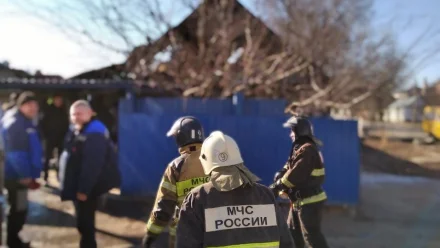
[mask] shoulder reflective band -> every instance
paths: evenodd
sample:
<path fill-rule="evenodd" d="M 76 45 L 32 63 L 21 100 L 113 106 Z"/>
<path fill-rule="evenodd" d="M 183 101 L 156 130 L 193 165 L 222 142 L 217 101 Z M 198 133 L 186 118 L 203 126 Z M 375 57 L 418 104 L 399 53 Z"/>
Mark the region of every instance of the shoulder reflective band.
<path fill-rule="evenodd" d="M 321 162 L 324 164 L 324 159 L 321 151 L 319 151 L 319 154 Z"/>
<path fill-rule="evenodd" d="M 214 247 L 212 246 L 206 248 L 253 248 L 257 247 L 262 248 L 279 248 L 279 244 L 280 245 L 278 241 L 274 242 L 270 242 L 258 243 L 253 243 L 241 244 L 225 246 L 216 246 Z"/>
<path fill-rule="evenodd" d="M 207 177 L 201 177 L 193 178 L 183 181 L 178 182 L 176 183 L 177 189 L 177 195 L 180 196 L 185 196 L 194 188 L 202 184 L 209 182 L 209 176 L 205 176 Z"/>
<path fill-rule="evenodd" d="M 162 187 L 166 189 L 175 193 L 176 193 L 176 186 L 172 184 L 169 182 L 162 180 L 161 184 L 161 188 Z"/>
<path fill-rule="evenodd" d="M 153 222 L 149 220 L 146 226 L 146 230 L 150 232 L 155 234 L 159 234 L 163 231 L 164 227 L 154 224 Z"/>
<path fill-rule="evenodd" d="M 273 226 L 277 226 L 275 207 L 273 204 L 266 204 L 264 205 L 250 205 L 228 206 L 213 208 L 205 209 L 205 228 L 206 232 L 213 232 L 217 231 L 244 228 L 266 227 Z"/>
<path fill-rule="evenodd" d="M 281 179 L 281 183 L 288 187 L 289 188 L 293 188 L 294 186 L 291 182 L 290 184 L 290 180 L 289 182 L 286 176 L 283 176 Z"/>
<path fill-rule="evenodd" d="M 311 176 L 324 176 L 325 174 L 325 169 L 323 168 L 319 169 L 314 169 L 311 174 Z"/>
<path fill-rule="evenodd" d="M 312 196 L 312 197 L 305 198 L 300 201 L 300 206 L 307 205 L 305 204 L 310 204 L 322 201 L 327 199 L 327 196 L 325 192 L 321 192 L 320 194 Z M 294 202 L 293 204 L 294 206 L 296 202 Z"/>

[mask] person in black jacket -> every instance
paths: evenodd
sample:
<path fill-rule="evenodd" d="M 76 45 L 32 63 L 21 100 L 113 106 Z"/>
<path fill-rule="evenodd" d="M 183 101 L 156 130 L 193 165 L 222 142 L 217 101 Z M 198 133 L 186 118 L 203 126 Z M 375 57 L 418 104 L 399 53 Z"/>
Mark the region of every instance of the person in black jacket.
<path fill-rule="evenodd" d="M 66 134 L 68 130 L 69 125 L 69 121 L 68 112 L 65 106 L 63 98 L 56 94 L 53 98 L 53 102 L 45 109 L 43 117 L 41 121 L 41 129 L 43 136 L 46 141 L 45 155 L 44 174 L 44 180 L 47 182 L 49 170 L 49 164 L 50 160 L 53 156 L 54 149 L 57 149 L 57 158 L 59 159 L 61 153 L 63 149 L 63 141 Z"/>
<path fill-rule="evenodd" d="M 79 100 L 72 105 L 70 109 L 70 115 L 72 123 L 72 129 L 66 137 L 64 149 L 60 159 L 60 170 L 61 198 L 63 201 L 70 200 L 74 201 L 77 219 L 77 228 L 81 235 L 80 248 L 90 248 L 97 247 L 95 236 L 95 213 L 99 196 L 116 187 L 119 187 L 120 181 L 115 149 L 109 137 L 108 130 L 102 122 L 93 117 L 93 112 L 88 102 L 84 100 Z"/>
<path fill-rule="evenodd" d="M 293 144 L 288 160 L 283 168 L 275 174 L 274 183 L 271 187 L 276 196 L 287 194 L 292 202 L 292 207 L 289 213 L 288 223 L 295 243 L 295 247 L 300 248 L 306 247 L 313 248 L 327 248 L 328 246 L 325 238 L 321 231 L 321 225 L 322 213 L 327 196 L 322 187 L 325 177 L 325 171 L 323 158 L 318 146 L 323 145 L 314 135 L 312 125 L 307 118 L 300 116 L 293 116 L 284 123 L 283 127 L 291 129 L 290 137 L 292 138 Z"/>

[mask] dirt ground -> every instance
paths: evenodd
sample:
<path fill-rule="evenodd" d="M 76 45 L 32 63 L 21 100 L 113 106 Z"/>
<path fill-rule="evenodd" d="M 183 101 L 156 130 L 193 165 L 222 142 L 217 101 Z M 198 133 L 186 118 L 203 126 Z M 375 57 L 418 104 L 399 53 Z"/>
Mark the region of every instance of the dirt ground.
<path fill-rule="evenodd" d="M 377 171 L 394 174 L 420 176 L 432 178 L 440 178 L 440 143 L 433 144 L 429 145 L 417 144 L 410 142 L 405 142 L 396 140 L 392 141 L 387 141 L 376 139 L 371 139 L 363 141 L 362 154 L 362 166 L 364 170 L 373 171 Z"/>
<path fill-rule="evenodd" d="M 330 247 L 339 248 L 357 247 L 362 248 L 380 247 L 395 248 L 413 248 L 440 247 L 440 195 L 439 191 L 440 183 L 436 178 L 440 178 L 440 164 L 430 163 L 418 165 L 410 160 L 414 157 L 432 156 L 440 151 L 439 147 L 435 146 L 425 147 L 416 147 L 410 143 L 388 143 L 385 147 L 381 141 L 373 140 L 368 140 L 363 147 L 362 163 L 363 171 L 361 175 L 361 203 L 357 209 L 336 207 L 326 209 L 323 225 L 323 230 L 328 240 Z M 31 209 L 28 223 L 23 232 L 23 236 L 33 241 L 33 247 L 78 247 L 78 234 L 75 228 L 74 210 L 71 203 L 60 203 L 56 190 L 45 188 L 30 194 L 31 204 Z M 98 247 L 137 247 L 144 231 L 146 217 L 152 204 L 111 198 L 107 203 L 108 208 L 97 212 L 97 231 Z M 165 232 L 154 247 L 166 247 L 167 236 Z"/>
<path fill-rule="evenodd" d="M 440 206 L 440 197 L 438 191 L 440 182 L 436 180 L 417 177 L 407 177 L 378 173 L 364 172 L 361 178 L 362 182 L 361 197 L 361 218 L 348 218 L 344 215 L 326 214 L 324 223 L 325 231 L 332 247 L 354 247 L 365 248 L 369 247 L 412 248 L 440 247 L 440 214 L 438 210 Z"/>

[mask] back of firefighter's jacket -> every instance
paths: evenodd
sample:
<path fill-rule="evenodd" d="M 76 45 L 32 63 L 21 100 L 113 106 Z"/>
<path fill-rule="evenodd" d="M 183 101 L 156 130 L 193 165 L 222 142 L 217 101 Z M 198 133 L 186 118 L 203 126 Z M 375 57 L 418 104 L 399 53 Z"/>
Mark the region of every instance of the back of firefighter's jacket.
<path fill-rule="evenodd" d="M 178 149 L 181 155 L 170 163 L 165 171 L 156 196 L 155 204 L 152 211 L 146 228 L 148 232 L 154 235 L 160 234 L 172 219 L 172 222 L 170 228 L 170 235 L 175 235 L 175 230 L 178 220 L 179 209 L 185 197 L 193 188 L 209 181 L 209 177 L 205 175 L 199 159 L 200 153 L 200 144 L 192 145 Z"/>
<path fill-rule="evenodd" d="M 218 191 L 211 182 L 195 189 L 189 194 L 182 205 L 181 214 L 177 232 L 177 240 L 176 247 L 180 248 L 201 247 L 280 247 L 284 248 L 293 247 L 293 242 L 291 237 L 285 220 L 279 210 L 272 192 L 266 187 L 256 183 L 252 185 L 248 184 L 228 192 Z"/>

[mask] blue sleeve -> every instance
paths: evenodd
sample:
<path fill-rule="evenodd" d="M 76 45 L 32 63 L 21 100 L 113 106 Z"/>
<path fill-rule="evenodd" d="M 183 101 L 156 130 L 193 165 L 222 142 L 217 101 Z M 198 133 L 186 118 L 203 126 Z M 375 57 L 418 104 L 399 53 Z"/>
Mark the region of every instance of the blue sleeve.
<path fill-rule="evenodd" d="M 78 189 L 78 192 L 88 195 L 90 194 L 97 181 L 101 171 L 106 161 L 107 145 L 107 139 L 104 134 L 100 133 L 89 133 L 82 149 L 82 160 L 80 178 Z"/>
<path fill-rule="evenodd" d="M 35 131 L 28 134 L 29 148 L 30 162 L 32 166 L 32 178 L 36 179 L 40 177 L 41 172 L 43 168 L 43 164 L 42 162 L 43 156 L 42 146 L 40 141 L 39 134 L 39 133 Z"/>
<path fill-rule="evenodd" d="M 32 168 L 29 150 L 30 152 L 30 136 L 28 132 L 24 126 L 18 123 L 14 123 L 8 127 L 5 131 L 5 138 L 4 136 L 5 144 L 5 159 L 8 166 L 10 166 L 18 177 L 19 178 L 28 178 L 32 176 Z"/>

